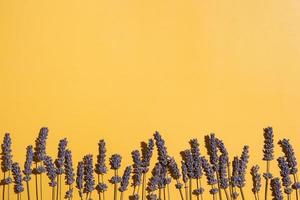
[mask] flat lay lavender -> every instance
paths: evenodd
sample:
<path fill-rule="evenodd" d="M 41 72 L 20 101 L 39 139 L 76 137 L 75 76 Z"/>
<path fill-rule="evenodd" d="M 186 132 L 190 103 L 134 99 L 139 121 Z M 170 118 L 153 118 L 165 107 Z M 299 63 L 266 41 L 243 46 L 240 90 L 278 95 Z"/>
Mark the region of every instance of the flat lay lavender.
<path fill-rule="evenodd" d="M 291 142 L 285 138 L 275 142 L 273 128 L 269 127 L 263 129 L 264 144 L 262 148 L 264 166 L 254 165 L 249 167 L 249 161 L 251 154 L 251 148 L 245 144 L 239 155 L 230 157 L 224 142 L 213 133 L 205 136 L 203 146 L 207 152 L 200 152 L 200 143 L 196 137 L 187 142 L 189 148 L 180 151 L 181 160 L 176 161 L 175 157 L 169 154 L 166 143 L 161 134 L 157 130 L 147 142 L 142 142 L 141 149 L 136 149 L 131 152 L 132 161 L 131 165 L 122 167 L 122 156 L 118 154 L 107 155 L 106 142 L 101 138 L 98 143 L 98 155 L 87 154 L 75 165 L 72 158 L 72 152 L 68 145 L 68 141 L 65 137 L 59 141 L 57 157 L 53 159 L 46 151 L 49 129 L 43 126 L 40 131 L 34 145 L 29 145 L 25 150 L 25 164 L 15 162 L 13 157 L 12 140 L 9 133 L 5 133 L 1 147 L 1 169 L 4 175 L 1 181 L 2 193 L 2 200 L 13 198 L 18 200 L 25 199 L 34 199 L 38 200 L 49 199 L 54 200 L 69 199 L 91 200 L 94 192 L 97 200 L 125 200 L 129 194 L 129 200 L 171 200 L 175 199 L 186 200 L 196 199 L 201 200 L 207 199 L 218 200 L 253 199 L 258 200 L 267 199 L 280 200 L 299 200 L 299 194 L 300 182 L 298 181 L 296 156 Z M 281 148 L 282 154 L 276 157 L 274 149 L 277 144 Z M 271 164 L 276 166 L 278 176 L 272 175 Z M 51 197 L 44 195 L 43 190 L 51 188 Z M 253 197 L 246 197 L 245 190 L 252 190 Z M 34 196 L 30 191 L 30 184 L 34 185 Z M 113 177 L 106 177 L 109 170 L 113 172 Z M 48 179 L 48 185 L 43 185 L 43 178 Z M 178 194 L 172 194 L 171 187 L 175 188 Z M 248 173 L 252 179 L 245 180 Z M 113 192 L 108 194 L 107 189 L 113 189 Z M 204 193 L 209 194 L 209 198 L 204 197 Z"/>

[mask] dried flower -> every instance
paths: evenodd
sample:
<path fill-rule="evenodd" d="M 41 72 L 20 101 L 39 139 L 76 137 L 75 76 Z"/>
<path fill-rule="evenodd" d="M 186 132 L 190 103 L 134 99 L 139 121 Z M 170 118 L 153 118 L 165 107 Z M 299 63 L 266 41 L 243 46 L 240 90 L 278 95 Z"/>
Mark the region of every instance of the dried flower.
<path fill-rule="evenodd" d="M 296 174 L 298 170 L 297 168 L 297 164 L 296 157 L 294 151 L 294 150 L 288 139 L 282 139 L 284 140 L 280 140 L 279 143 L 287 159 L 288 164 L 290 169 L 290 173 L 292 174 Z"/>
<path fill-rule="evenodd" d="M 93 174 L 93 158 L 91 154 L 87 154 L 89 155 L 84 156 L 83 160 L 84 164 L 84 178 L 83 176 L 84 183 L 83 192 L 85 193 L 89 193 L 93 191 L 94 189 L 95 182 Z"/>
<path fill-rule="evenodd" d="M 15 193 L 20 193 L 24 191 L 24 189 L 22 181 L 22 176 L 20 168 L 18 162 L 17 164 L 16 162 L 12 164 L 12 174 L 14 178 L 14 184 L 15 182 L 14 189 Z"/>
<path fill-rule="evenodd" d="M 182 150 L 181 155 L 183 160 L 185 164 L 187 171 L 187 175 L 189 178 L 193 178 L 195 177 L 194 174 L 194 166 L 193 161 L 194 163 L 193 157 L 191 152 L 192 151 L 188 149 L 183 151 Z"/>
<path fill-rule="evenodd" d="M 64 173 L 64 168 L 65 156 L 67 145 L 68 143 L 66 138 L 62 139 L 59 142 L 58 149 L 58 153 L 56 161 L 55 159 L 55 163 L 57 170 L 57 174 L 59 174 L 59 175 Z"/>
<path fill-rule="evenodd" d="M 146 188 L 148 192 L 152 192 L 158 189 L 158 186 L 161 178 L 160 176 L 162 168 L 161 164 L 159 162 L 157 163 L 156 164 L 152 170 L 152 177 L 150 178 Z"/>
<path fill-rule="evenodd" d="M 149 139 L 147 144 L 144 145 L 144 148 L 142 148 L 142 173 L 147 173 L 149 169 L 150 163 L 151 158 L 153 154 L 154 144 L 154 143 L 153 139 Z"/>
<path fill-rule="evenodd" d="M 36 162 L 40 162 L 44 160 L 46 156 L 46 142 L 48 135 L 48 128 L 44 127 L 42 127 L 39 132 L 39 134 L 35 141 L 35 146 L 34 151 L 35 149 L 34 156 L 34 161 Z"/>
<path fill-rule="evenodd" d="M 180 179 L 181 175 L 177 164 L 174 158 L 171 158 L 169 162 L 168 167 L 171 177 L 176 180 Z"/>
<path fill-rule="evenodd" d="M 82 188 L 83 190 L 83 185 L 84 169 L 84 164 L 81 160 L 79 163 L 78 161 L 76 176 L 76 187 L 79 191 L 81 197 L 82 194 L 81 193 Z"/>
<path fill-rule="evenodd" d="M 221 154 L 221 156 L 219 158 L 219 174 L 220 184 L 220 188 L 224 189 L 228 188 L 229 184 L 229 181 L 227 175 L 227 164 L 228 158 L 226 154 Z"/>
<path fill-rule="evenodd" d="M 167 149 L 165 145 L 165 141 L 162 138 L 162 137 L 158 131 L 157 130 L 154 134 L 154 138 L 156 143 L 158 154 L 158 159 L 162 166 L 167 166 L 168 162 L 168 156 Z"/>
<path fill-rule="evenodd" d="M 33 147 L 34 146 L 30 145 L 28 147 L 27 145 L 26 152 L 26 161 L 25 159 L 23 174 L 24 172 L 25 177 L 23 178 L 25 182 L 27 182 L 31 180 L 32 169 L 33 155 L 34 157 Z"/>
<path fill-rule="evenodd" d="M 113 154 L 109 160 L 111 168 L 111 169 L 116 170 L 120 168 L 121 164 L 122 157 L 118 154 Z"/>
<path fill-rule="evenodd" d="M 126 189 L 127 191 L 127 189 L 129 182 L 131 171 L 131 166 L 130 166 L 126 167 L 126 168 L 122 177 L 122 178 L 119 189 L 120 192 L 124 192 Z"/>
<path fill-rule="evenodd" d="M 190 139 L 191 152 L 193 159 L 193 168 L 194 172 L 193 173 L 193 177 L 197 179 L 201 178 L 202 174 L 201 158 L 199 146 L 200 146 L 198 140 L 196 139 L 192 139 L 191 141 Z"/>
<path fill-rule="evenodd" d="M 133 181 L 132 186 L 137 186 L 141 184 L 142 168 L 142 162 L 140 154 L 141 153 L 137 150 L 133 150 L 135 151 L 132 151 L 131 156 L 132 154 L 133 164 L 133 175 L 132 177 Z"/>
<path fill-rule="evenodd" d="M 54 163 L 53 162 L 51 157 L 50 156 L 46 156 L 45 158 L 44 156 L 44 160 L 43 162 L 45 166 L 47 174 L 48 177 L 50 181 L 49 184 L 50 187 L 55 187 L 57 184 L 56 179 L 57 175 Z"/>
<path fill-rule="evenodd" d="M 249 146 L 244 146 L 242 154 L 240 158 L 239 175 L 238 187 L 244 187 L 245 185 L 246 179 L 245 181 L 245 176 L 248 162 L 249 158 Z"/>
<path fill-rule="evenodd" d="M 183 182 L 186 183 L 187 183 L 189 179 L 188 174 L 186 163 L 183 161 L 181 161 L 181 167 Z"/>
<path fill-rule="evenodd" d="M 205 174 L 207 178 L 207 181 L 209 185 L 213 185 L 217 183 L 217 180 L 215 176 L 215 172 L 213 168 L 205 157 L 203 157 L 205 156 L 201 157 L 201 160 L 202 166 L 204 170 Z"/>
<path fill-rule="evenodd" d="M 95 166 L 95 170 L 96 174 L 106 174 L 107 170 L 107 168 L 105 164 L 106 152 L 105 142 L 104 140 L 100 140 L 98 144 L 98 149 L 99 153 L 97 157 L 97 162 Z"/>
<path fill-rule="evenodd" d="M 233 168 L 232 172 L 231 181 L 233 187 L 239 186 L 238 185 L 240 177 L 239 175 L 240 167 L 240 161 L 238 157 L 236 156 L 235 156 L 232 162 L 232 170 Z"/>
<path fill-rule="evenodd" d="M 215 171 L 217 171 L 218 167 L 218 162 L 219 160 L 217 152 L 218 152 L 217 145 L 217 143 L 216 138 L 214 133 L 210 133 L 212 134 L 205 136 L 205 145 L 207 149 L 207 152 L 210 158 L 210 163 Z"/>
<path fill-rule="evenodd" d="M 268 161 L 273 160 L 274 158 L 274 141 L 273 137 L 274 139 L 273 128 L 271 127 L 266 127 L 268 128 L 264 128 L 264 147 L 263 151 L 264 155 L 263 160 Z"/>
<path fill-rule="evenodd" d="M 74 176 L 75 176 L 73 167 L 72 154 L 70 150 L 66 150 L 65 153 L 65 161 L 64 165 L 66 177 L 65 175 L 65 184 L 68 185 L 72 185 L 75 180 L 74 181 Z"/>
<path fill-rule="evenodd" d="M 275 178 L 271 179 L 271 184 L 270 182 L 272 194 L 274 200 L 283 200 L 283 195 L 281 189 L 281 184 L 279 178 Z"/>
<path fill-rule="evenodd" d="M 259 167 L 260 166 L 256 165 L 252 167 L 250 171 L 250 173 L 252 177 L 253 186 L 252 191 L 254 193 L 258 193 L 260 191 L 261 185 L 261 176 L 259 172 Z"/>
<path fill-rule="evenodd" d="M 292 183 L 289 174 L 290 176 L 290 169 L 288 165 L 288 163 L 284 157 L 280 157 L 276 160 L 278 161 L 278 165 L 280 169 L 280 174 L 282 178 L 282 185 L 286 187 L 289 187 L 291 184 Z"/>
<path fill-rule="evenodd" d="M 1 146 L 2 150 L 1 157 L 1 168 L 3 172 L 7 172 L 7 171 L 11 170 L 12 164 L 13 163 L 12 158 L 12 154 L 11 145 L 12 143 L 11 138 L 9 133 L 6 133 L 4 137 L 3 142 Z"/>
<path fill-rule="evenodd" d="M 104 183 L 100 183 L 96 186 L 96 190 L 99 192 L 101 192 L 101 193 L 106 191 L 107 189 L 107 185 Z"/>

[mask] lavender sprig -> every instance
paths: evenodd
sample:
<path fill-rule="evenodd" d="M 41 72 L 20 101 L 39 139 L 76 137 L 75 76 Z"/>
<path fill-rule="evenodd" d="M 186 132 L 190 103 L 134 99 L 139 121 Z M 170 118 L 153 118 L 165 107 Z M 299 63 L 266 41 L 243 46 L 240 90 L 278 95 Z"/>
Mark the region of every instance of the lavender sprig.
<path fill-rule="evenodd" d="M 111 169 L 115 170 L 114 171 L 114 175 L 110 180 L 111 183 L 114 184 L 114 200 L 117 200 L 117 193 L 118 183 L 121 182 L 121 178 L 118 174 L 118 169 L 119 169 L 121 165 L 122 157 L 118 154 L 113 154 L 109 160 L 110 162 Z"/>
<path fill-rule="evenodd" d="M 154 137 L 157 148 L 158 154 L 158 159 L 162 166 L 167 166 L 168 162 L 168 156 L 167 149 L 165 145 L 165 142 L 162 137 L 158 131 L 157 130 L 154 134 Z"/>
<path fill-rule="evenodd" d="M 180 195 L 182 200 L 184 199 L 182 191 L 182 183 L 180 181 L 181 174 L 177 164 L 174 158 L 171 158 L 169 162 L 168 167 L 171 177 L 175 180 L 176 180 L 176 184 L 175 185 L 176 189 L 178 189 L 180 193 Z"/>
<path fill-rule="evenodd" d="M 278 161 L 278 165 L 280 169 L 281 181 L 282 179 L 282 184 L 285 188 L 284 187 L 284 191 L 288 196 L 290 195 L 292 191 L 290 187 L 292 183 L 292 182 L 289 175 L 290 175 L 290 169 L 288 165 L 288 163 L 285 158 L 286 157 L 280 157 L 276 160 Z"/>
<path fill-rule="evenodd" d="M 132 150 L 131 156 L 132 154 L 133 164 L 133 174 L 132 179 L 133 181 L 132 186 L 134 186 L 134 188 L 140 185 L 141 184 L 142 170 L 142 162 L 140 152 L 138 150 L 134 150 L 133 152 Z"/>
<path fill-rule="evenodd" d="M 131 171 L 131 166 L 127 166 L 122 177 L 121 183 L 120 184 L 119 191 L 122 192 L 126 191 L 129 184 L 129 182 Z"/>
<path fill-rule="evenodd" d="M 265 179 L 265 200 L 267 200 L 268 192 L 268 187 L 269 181 L 272 177 L 272 173 L 270 171 L 270 160 L 271 162 L 274 158 L 274 138 L 273 129 L 272 127 L 268 127 L 263 129 L 264 133 L 264 142 L 263 155 L 264 153 L 263 160 L 265 160 L 267 162 L 266 171 L 263 175 L 263 176 Z"/>
<path fill-rule="evenodd" d="M 214 188 L 216 187 L 213 185 L 217 184 L 217 180 L 215 176 L 215 172 L 213 167 L 203 155 L 201 158 L 201 160 L 202 166 L 205 173 L 205 177 L 206 175 L 208 185 L 211 185 L 212 187 L 211 191 L 210 189 L 210 194 L 212 194 L 215 198 L 216 193 L 218 193 L 218 188 Z"/>
<path fill-rule="evenodd" d="M 64 165 L 65 173 L 65 184 L 69 186 L 69 188 L 65 195 L 65 198 L 70 199 L 73 197 L 73 190 L 72 185 L 74 182 L 75 181 L 74 176 L 75 176 L 73 167 L 72 154 L 70 150 L 66 150 L 65 153 L 65 161 Z"/>
<path fill-rule="evenodd" d="M 209 156 L 210 160 L 210 163 L 215 171 L 219 170 L 218 169 L 218 162 L 219 160 L 217 152 L 218 151 L 217 147 L 217 143 L 216 138 L 214 133 L 210 133 L 212 134 L 205 136 L 205 147 L 207 148 L 207 152 Z"/>
<path fill-rule="evenodd" d="M 79 161 L 81 162 L 78 162 L 77 166 L 76 179 L 76 188 L 78 189 L 80 198 L 82 199 L 83 198 L 82 193 L 83 185 L 84 169 L 84 165 L 83 161 Z"/>
<path fill-rule="evenodd" d="M 279 178 L 275 178 L 271 179 L 271 188 L 273 199 L 274 200 L 283 200 L 283 195 L 281 189 L 281 184 Z"/>
<path fill-rule="evenodd" d="M 256 165 L 252 167 L 250 171 L 251 177 L 252 175 L 252 180 L 253 184 L 252 191 L 255 197 L 255 199 L 259 199 L 259 194 L 261 186 L 261 176 L 259 172 L 259 168 L 260 169 L 258 165 Z"/>
<path fill-rule="evenodd" d="M 49 184 L 50 187 L 55 187 L 57 184 L 56 179 L 57 175 L 55 166 L 51 157 L 50 156 L 46 156 L 43 161 L 46 169 L 46 173 L 50 181 Z"/>
<path fill-rule="evenodd" d="M 1 146 L 2 151 L 1 156 L 1 168 L 4 173 L 10 170 L 11 170 L 13 161 L 12 160 L 12 151 L 11 147 L 12 143 L 11 138 L 9 133 L 6 133 L 4 137 L 3 142 Z"/>
<path fill-rule="evenodd" d="M 33 157 L 34 153 L 33 151 L 33 147 L 34 146 L 30 145 L 28 147 L 27 145 L 26 152 L 26 159 L 24 164 L 24 168 L 23 172 L 25 176 L 24 176 L 23 180 L 26 182 L 30 181 L 31 180 L 32 168 Z"/>
<path fill-rule="evenodd" d="M 37 164 L 37 162 L 41 162 L 45 159 L 46 155 L 46 142 L 48 135 L 48 128 L 46 127 L 42 127 L 39 132 L 39 134 L 35 141 L 35 146 L 34 151 L 35 149 L 34 156 L 34 160 Z"/>
<path fill-rule="evenodd" d="M 84 164 L 84 172 L 83 181 L 84 179 L 83 193 L 86 193 L 87 197 L 89 194 L 91 197 L 91 194 L 94 189 L 95 182 L 93 174 L 93 156 L 91 154 L 87 154 L 89 155 L 84 156 L 83 160 Z"/>
<path fill-rule="evenodd" d="M 12 174 L 14 178 L 14 184 L 15 182 L 14 189 L 15 193 L 18 194 L 24 191 L 24 189 L 22 181 L 22 176 L 20 168 L 18 162 L 17 164 L 16 162 L 12 164 Z"/>
<path fill-rule="evenodd" d="M 95 166 L 95 170 L 96 174 L 102 174 L 100 175 L 106 174 L 107 170 L 107 168 L 105 164 L 106 152 L 105 142 L 104 140 L 100 140 L 98 144 L 98 151 L 99 153 L 97 157 L 97 162 Z"/>

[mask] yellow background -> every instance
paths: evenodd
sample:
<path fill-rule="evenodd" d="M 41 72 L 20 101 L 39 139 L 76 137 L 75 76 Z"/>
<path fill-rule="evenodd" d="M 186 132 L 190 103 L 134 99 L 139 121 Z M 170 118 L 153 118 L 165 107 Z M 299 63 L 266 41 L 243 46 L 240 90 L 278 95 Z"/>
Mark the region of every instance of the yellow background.
<path fill-rule="evenodd" d="M 259 163 L 265 170 L 265 166 L 262 160 L 262 128 L 273 125 L 277 140 L 284 137 L 290 138 L 299 156 L 300 154 L 299 140 L 300 136 L 300 96 L 299 92 L 300 86 L 300 2 L 296 0 L 285 1 L 279 0 L 235 0 L 217 1 L 191 0 L 187 1 L 177 0 L 71 0 L 53 0 L 49 1 L 33 0 L 0 0 L 0 130 L 2 137 L 6 131 L 12 133 L 14 159 L 23 163 L 26 145 L 32 144 L 41 126 L 49 126 L 50 132 L 47 149 L 50 155 L 55 156 L 58 140 L 63 137 L 67 137 L 76 162 L 86 153 L 97 153 L 97 139 L 104 138 L 107 142 L 109 156 L 116 152 L 121 153 L 124 159 L 123 167 L 131 162 L 130 153 L 133 149 L 138 148 L 140 142 L 149 138 L 155 130 L 159 130 L 165 138 L 169 152 L 178 160 L 179 151 L 188 147 L 188 140 L 193 137 L 198 137 L 204 154 L 203 141 L 204 134 L 214 132 L 225 141 L 232 156 L 240 154 L 243 144 L 249 144 L 251 153 L 250 164 Z M 248 199 L 252 199 L 250 178 L 249 176 L 246 191 Z M 276 146 L 276 156 L 280 155 L 279 148 Z M 178 192 L 174 190 L 173 195 L 178 199 Z"/>

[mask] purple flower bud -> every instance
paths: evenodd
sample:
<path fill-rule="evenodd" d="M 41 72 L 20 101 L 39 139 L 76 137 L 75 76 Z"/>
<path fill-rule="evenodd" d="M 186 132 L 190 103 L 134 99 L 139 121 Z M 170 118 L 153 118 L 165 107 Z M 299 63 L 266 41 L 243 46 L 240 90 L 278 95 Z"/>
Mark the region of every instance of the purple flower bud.
<path fill-rule="evenodd" d="M 56 179 L 57 175 L 54 163 L 53 162 L 51 157 L 50 156 L 46 156 L 45 158 L 44 156 L 44 160 L 43 162 L 45 166 L 47 174 L 48 177 L 50 181 L 49 184 L 50 187 L 55 187 L 57 184 Z"/>
<path fill-rule="evenodd" d="M 134 195 L 129 196 L 129 200 L 139 200 L 139 195 L 138 194 L 134 194 Z"/>
<path fill-rule="evenodd" d="M 34 161 L 36 162 L 40 162 L 44 160 L 46 156 L 46 142 L 48 135 L 48 128 L 44 127 L 43 126 L 40 130 L 39 134 L 35 141 L 35 146 L 34 151 L 35 149 L 34 156 Z"/>
<path fill-rule="evenodd" d="M 186 183 L 187 183 L 189 179 L 188 174 L 186 163 L 183 161 L 181 161 L 181 166 L 182 174 L 183 182 Z"/>
<path fill-rule="evenodd" d="M 113 154 L 109 160 L 110 162 L 111 169 L 116 170 L 120 168 L 121 164 L 122 157 L 118 154 Z"/>
<path fill-rule="evenodd" d="M 287 159 L 288 164 L 290 169 L 290 173 L 292 174 L 296 174 L 298 170 L 297 168 L 297 164 L 296 157 L 294 151 L 294 150 L 288 139 L 282 139 L 284 140 L 280 140 L 279 143 Z"/>
<path fill-rule="evenodd" d="M 166 166 L 167 166 L 168 162 L 168 156 L 167 149 L 165 145 L 165 141 L 162 138 L 162 137 L 158 131 L 157 130 L 154 134 L 154 138 L 156 143 L 158 154 L 158 159 L 161 164 L 161 165 Z"/>
<path fill-rule="evenodd" d="M 76 188 L 80 190 L 82 190 L 83 186 L 83 182 L 84 170 L 84 164 L 81 160 L 80 163 L 79 161 L 77 166 L 76 181 Z"/>
<path fill-rule="evenodd" d="M 271 179 L 271 184 L 270 182 L 272 194 L 274 200 L 283 200 L 283 195 L 281 189 L 281 184 L 279 178 L 275 178 Z"/>
<path fill-rule="evenodd" d="M 120 176 L 116 175 L 112 177 L 112 178 L 108 181 L 113 184 L 119 183 L 123 180 L 122 179 Z"/>
<path fill-rule="evenodd" d="M 148 192 L 152 192 L 158 189 L 158 187 L 161 177 L 160 175 L 162 170 L 162 167 L 160 163 L 156 163 L 156 164 L 152 170 L 152 177 L 150 178 L 148 183 L 147 184 L 147 188 L 146 188 Z"/>
<path fill-rule="evenodd" d="M 291 184 L 292 183 L 289 174 L 290 176 L 290 169 L 288 165 L 288 163 L 284 157 L 280 157 L 276 160 L 278 161 L 278 165 L 280 169 L 280 173 L 282 180 L 281 178 L 282 182 L 282 185 L 286 187 L 289 187 Z"/>
<path fill-rule="evenodd" d="M 202 174 L 201 159 L 200 151 L 199 146 L 200 146 L 198 140 L 196 139 L 192 139 L 191 141 L 190 139 L 191 152 L 193 159 L 193 168 L 194 172 L 193 173 L 193 177 L 197 179 L 200 178 L 201 178 Z"/>
<path fill-rule="evenodd" d="M 75 176 L 73 167 L 72 154 L 70 150 L 66 150 L 65 153 L 65 162 L 64 166 L 65 170 L 65 184 L 68 185 L 72 185 L 75 180 L 74 181 L 74 176 Z"/>
<path fill-rule="evenodd" d="M 233 168 L 232 172 L 231 181 L 233 187 L 238 186 L 239 181 L 240 177 L 239 175 L 240 163 L 239 158 L 236 156 L 235 156 L 232 162 L 232 170 Z"/>
<path fill-rule="evenodd" d="M 1 157 L 1 168 L 3 172 L 7 172 L 7 171 L 11 170 L 12 164 L 13 163 L 12 158 L 12 152 L 11 145 L 12 143 L 11 138 L 9 133 L 6 133 L 4 137 L 3 142 L 1 146 L 2 150 Z"/>
<path fill-rule="evenodd" d="M 202 162 L 202 166 L 204 170 L 205 174 L 207 178 L 207 181 L 209 185 L 213 185 L 217 183 L 217 180 L 215 176 L 215 172 L 213 168 L 205 158 L 204 156 L 201 158 Z"/>
<path fill-rule="evenodd" d="M 72 199 L 73 197 L 73 189 L 71 188 L 67 190 L 64 197 L 66 199 Z"/>
<path fill-rule="evenodd" d="M 154 143 L 153 139 L 149 139 L 148 144 L 144 143 L 146 144 L 142 145 L 143 149 L 142 147 L 142 169 L 143 169 L 142 173 L 147 173 L 149 169 L 150 163 L 151 158 L 153 154 L 154 144 Z"/>
<path fill-rule="evenodd" d="M 214 188 L 210 189 L 209 193 L 210 191 L 210 195 L 211 193 L 213 195 L 218 193 L 219 192 L 218 188 Z"/>
<path fill-rule="evenodd" d="M 200 188 L 193 190 L 193 194 L 196 196 L 198 196 L 204 193 L 204 188 L 200 187 L 202 188 Z"/>
<path fill-rule="evenodd" d="M 93 158 L 91 154 L 87 154 L 89 155 L 84 156 L 83 160 L 84 162 L 84 175 L 83 179 L 84 181 L 84 185 L 83 192 L 86 193 L 92 192 L 94 189 L 95 182 L 93 174 Z"/>
<path fill-rule="evenodd" d="M 264 147 L 263 151 L 264 155 L 263 160 L 268 161 L 273 160 L 274 158 L 274 136 L 272 127 L 266 127 L 268 128 L 264 128 Z"/>
<path fill-rule="evenodd" d="M 142 168 L 142 162 L 140 154 L 141 153 L 137 150 L 133 150 L 131 154 L 132 154 L 133 164 L 133 175 L 132 177 L 133 181 L 132 186 L 139 186 L 141 184 Z"/>
<path fill-rule="evenodd" d="M 185 150 L 181 152 L 181 155 L 184 162 L 186 166 L 187 170 L 187 175 L 189 178 L 193 178 L 195 177 L 194 174 L 194 166 L 193 161 L 194 163 L 193 157 L 191 151 L 192 150 L 187 149 L 189 150 Z"/>
<path fill-rule="evenodd" d="M 212 134 L 205 136 L 205 147 L 207 148 L 207 152 L 210 158 L 210 163 L 215 171 L 218 169 L 218 162 L 219 160 L 217 152 L 218 153 L 216 138 L 214 133 L 210 133 Z"/>
<path fill-rule="evenodd" d="M 98 144 L 98 149 L 99 153 L 97 157 L 97 162 L 95 166 L 95 172 L 98 174 L 106 174 L 107 170 L 107 168 L 105 164 L 106 152 L 105 142 L 104 140 L 100 140 Z"/>
<path fill-rule="evenodd" d="M 127 191 L 127 189 L 129 182 L 131 171 L 131 167 L 130 166 L 126 167 L 126 168 L 123 175 L 119 189 L 120 192 L 124 192 L 126 189 Z"/>
<path fill-rule="evenodd" d="M 106 191 L 107 191 L 107 185 L 104 183 L 99 183 L 96 187 L 96 189 L 97 191 L 102 193 Z"/>
<path fill-rule="evenodd" d="M 228 188 L 229 184 L 229 181 L 227 175 L 227 164 L 228 158 L 226 154 L 221 154 L 221 156 L 219 158 L 219 173 L 220 183 L 220 187 L 221 189 L 225 189 Z"/>
<path fill-rule="evenodd" d="M 170 174 L 173 179 L 178 180 L 181 176 L 178 166 L 174 158 L 171 158 L 169 162 L 168 167 Z"/>
<path fill-rule="evenodd" d="M 259 172 L 259 167 L 260 166 L 256 165 L 252 167 L 250 173 L 252 177 L 253 186 L 252 191 L 254 194 L 259 192 L 261 187 L 261 176 Z"/>
<path fill-rule="evenodd" d="M 23 178 L 25 182 L 27 182 L 31 180 L 32 169 L 33 155 L 34 157 L 33 147 L 34 146 L 30 145 L 28 147 L 27 145 L 26 152 L 26 161 L 25 159 L 23 174 L 24 172 L 25 177 Z"/>
<path fill-rule="evenodd" d="M 245 176 L 248 162 L 249 158 L 249 146 L 244 146 L 242 154 L 240 158 L 239 175 L 238 187 L 244 187 L 245 185 L 246 179 L 245 181 Z"/>
<path fill-rule="evenodd" d="M 68 143 L 66 138 L 65 138 L 59 141 L 58 149 L 58 153 L 57 158 L 55 161 L 55 165 L 57 169 L 57 174 L 63 174 L 64 172 L 64 167 L 63 169 L 65 160 L 65 154 L 67 146 Z"/>
<path fill-rule="evenodd" d="M 147 200 L 157 200 L 157 195 L 155 194 L 150 194 L 146 196 Z"/>
<path fill-rule="evenodd" d="M 14 184 L 15 182 L 14 189 L 15 193 L 20 193 L 24 191 L 22 180 L 22 176 L 20 168 L 18 162 L 17 164 L 16 162 L 12 164 L 12 174 L 14 178 Z"/>

